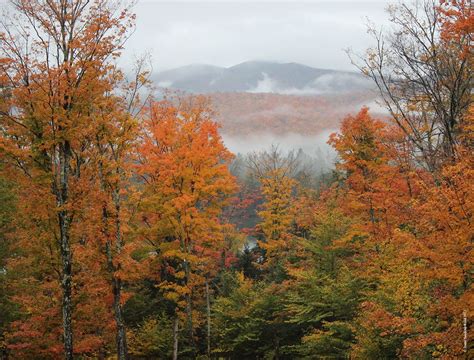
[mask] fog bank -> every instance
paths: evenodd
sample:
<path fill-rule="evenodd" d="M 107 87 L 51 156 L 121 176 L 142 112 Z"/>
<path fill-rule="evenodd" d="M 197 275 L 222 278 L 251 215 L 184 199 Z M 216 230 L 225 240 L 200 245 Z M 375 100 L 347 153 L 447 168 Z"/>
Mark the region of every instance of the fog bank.
<path fill-rule="evenodd" d="M 301 150 L 306 154 L 324 161 L 326 167 L 331 167 L 335 160 L 336 154 L 333 148 L 327 144 L 330 134 L 338 130 L 328 130 L 316 135 L 306 135 L 291 133 L 285 135 L 263 134 L 250 135 L 246 136 L 222 135 L 225 144 L 234 154 L 247 154 L 251 152 L 266 150 L 270 149 L 272 145 L 277 145 L 282 151 L 287 152 L 293 150 L 297 151 Z"/>

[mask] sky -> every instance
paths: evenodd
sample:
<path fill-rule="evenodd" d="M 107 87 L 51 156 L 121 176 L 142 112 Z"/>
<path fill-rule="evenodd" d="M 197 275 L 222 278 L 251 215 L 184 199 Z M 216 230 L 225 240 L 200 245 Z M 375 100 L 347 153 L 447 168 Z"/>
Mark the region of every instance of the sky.
<path fill-rule="evenodd" d="M 354 70 L 343 49 L 351 48 L 358 52 L 362 52 L 372 43 L 367 31 L 367 19 L 379 26 L 386 25 L 388 17 L 385 10 L 390 0 L 316 0 L 303 2 L 297 1 L 205 1 L 192 0 L 181 1 L 139 0 L 135 7 L 137 18 L 136 30 L 127 43 L 123 61 L 128 63 L 135 57 L 147 53 L 151 55 L 154 72 L 196 63 L 217 65 L 226 67 L 250 60 L 259 60 L 283 62 L 296 62 L 315 67 L 340 70 Z"/>

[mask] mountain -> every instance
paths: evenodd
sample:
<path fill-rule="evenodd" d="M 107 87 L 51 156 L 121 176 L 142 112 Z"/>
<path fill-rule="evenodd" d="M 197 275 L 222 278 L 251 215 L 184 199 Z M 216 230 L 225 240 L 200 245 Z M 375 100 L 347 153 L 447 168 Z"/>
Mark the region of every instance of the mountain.
<path fill-rule="evenodd" d="M 328 148 L 326 143 L 328 134 L 338 128 L 340 122 L 347 114 L 357 112 L 362 106 L 369 105 L 373 113 L 383 115 L 375 102 L 376 98 L 373 85 L 370 81 L 358 73 L 315 68 L 297 63 L 285 63 L 254 61 L 249 61 L 228 68 L 202 64 L 195 64 L 164 71 L 155 75 L 152 80 L 158 87 L 198 94 L 204 94 L 208 97 L 215 112 L 215 120 L 221 125 L 221 132 L 227 145 L 233 152 L 245 152 L 268 147 L 273 143 L 278 144 L 286 149 L 303 148 L 310 153 L 317 148 Z"/>
<path fill-rule="evenodd" d="M 242 92 L 257 93 L 274 93 L 292 95 L 313 95 L 346 93 L 367 91 L 373 88 L 372 83 L 360 74 L 354 72 L 320 69 L 296 63 L 283 63 L 259 61 L 249 61 L 227 68 L 202 64 L 194 64 L 158 73 L 153 78 L 154 83 L 160 87 L 186 91 L 196 93 Z"/>

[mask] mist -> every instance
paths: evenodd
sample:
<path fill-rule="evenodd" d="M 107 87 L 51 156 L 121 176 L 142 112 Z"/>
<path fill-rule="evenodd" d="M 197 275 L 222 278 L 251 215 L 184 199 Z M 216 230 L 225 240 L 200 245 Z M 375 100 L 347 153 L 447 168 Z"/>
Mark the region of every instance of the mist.
<path fill-rule="evenodd" d="M 291 133 L 283 135 L 271 134 L 272 133 L 245 136 L 243 135 L 235 136 L 223 134 L 223 139 L 226 146 L 235 154 L 240 154 L 245 155 L 252 152 L 258 152 L 267 150 L 276 145 L 282 152 L 297 151 L 302 151 L 308 156 L 317 160 L 317 166 L 323 169 L 331 168 L 334 164 L 336 157 L 336 153 L 332 147 L 327 143 L 330 135 L 338 130 L 333 130 L 328 130 L 316 135 L 306 135 Z"/>

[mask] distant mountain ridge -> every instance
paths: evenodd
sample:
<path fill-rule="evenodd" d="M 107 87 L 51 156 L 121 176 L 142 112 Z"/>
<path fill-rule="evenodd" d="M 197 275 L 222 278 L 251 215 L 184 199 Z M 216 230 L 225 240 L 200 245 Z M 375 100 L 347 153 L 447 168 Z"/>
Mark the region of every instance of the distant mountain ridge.
<path fill-rule="evenodd" d="M 373 90 L 373 84 L 362 75 L 354 72 L 320 69 L 296 63 L 283 63 L 263 61 L 249 61 L 228 68 L 203 64 L 194 64 L 157 73 L 153 78 L 154 84 L 160 87 L 173 89 L 196 93 L 239 92 L 262 93 L 274 93 L 290 95 L 312 95 L 346 93 Z"/>

